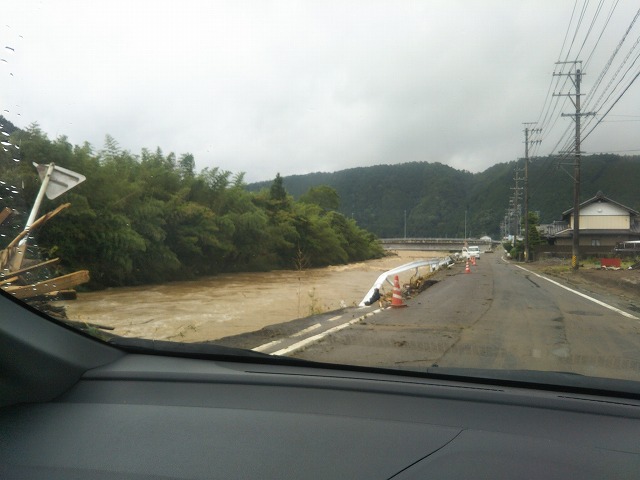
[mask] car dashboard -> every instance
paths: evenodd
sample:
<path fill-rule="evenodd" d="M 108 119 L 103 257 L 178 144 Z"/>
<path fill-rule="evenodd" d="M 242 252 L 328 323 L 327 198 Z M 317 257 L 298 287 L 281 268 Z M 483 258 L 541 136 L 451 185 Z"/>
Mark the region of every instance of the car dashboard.
<path fill-rule="evenodd" d="M 637 478 L 640 471 L 640 400 L 621 396 L 492 383 L 351 368 L 269 361 L 269 357 L 200 356 L 141 352 L 105 344 L 26 309 L 4 297 L 0 299 L 0 362 L 3 372 L 0 415 L 0 478 L 97 478 L 101 479 L 202 478 L 343 478 L 348 479 L 479 478 Z"/>

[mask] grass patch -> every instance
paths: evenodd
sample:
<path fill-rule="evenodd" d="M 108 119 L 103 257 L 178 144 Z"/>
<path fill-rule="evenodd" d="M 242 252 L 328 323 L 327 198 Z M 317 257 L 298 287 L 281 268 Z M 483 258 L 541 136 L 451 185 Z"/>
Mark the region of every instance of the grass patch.
<path fill-rule="evenodd" d="M 566 264 L 568 265 L 554 265 L 546 266 L 541 269 L 542 273 L 548 274 L 551 275 L 561 275 L 561 274 L 570 272 L 572 269 L 570 264 Z"/>

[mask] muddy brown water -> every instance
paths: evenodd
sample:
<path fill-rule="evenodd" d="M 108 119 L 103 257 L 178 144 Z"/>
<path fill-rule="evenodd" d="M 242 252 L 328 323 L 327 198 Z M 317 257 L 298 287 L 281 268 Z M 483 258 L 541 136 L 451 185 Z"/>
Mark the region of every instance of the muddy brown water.
<path fill-rule="evenodd" d="M 258 330 L 262 327 L 348 306 L 355 306 L 360 302 L 382 272 L 419 259 L 444 257 L 447 253 L 437 252 L 399 251 L 393 255 L 380 259 L 344 265 L 301 271 L 283 271 L 227 274 L 190 281 L 175 282 L 152 286 L 116 288 L 95 292 L 78 294 L 78 299 L 64 303 L 69 319 L 114 327 L 113 333 L 124 336 L 188 342 L 210 340 Z M 407 281 L 415 271 L 400 274 L 401 281 Z M 420 268 L 421 275 L 429 270 Z"/>

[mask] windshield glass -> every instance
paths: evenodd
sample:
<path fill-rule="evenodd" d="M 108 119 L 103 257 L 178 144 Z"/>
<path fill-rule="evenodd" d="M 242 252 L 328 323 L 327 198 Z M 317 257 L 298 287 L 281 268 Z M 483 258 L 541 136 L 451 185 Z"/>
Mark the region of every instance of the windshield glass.
<path fill-rule="evenodd" d="M 242 1 L 125 3 L 118 1 L 13 2 L 4 8 L 0 37 L 1 112 L 0 191 L 0 285 L 6 294 L 114 345 L 130 338 L 213 345 L 327 363 L 419 371 L 450 368 L 573 373 L 593 377 L 640 381 L 640 146 L 638 138 L 640 54 L 637 4 L 616 1 L 524 3 L 509 1 L 356 1 L 326 2 Z"/>

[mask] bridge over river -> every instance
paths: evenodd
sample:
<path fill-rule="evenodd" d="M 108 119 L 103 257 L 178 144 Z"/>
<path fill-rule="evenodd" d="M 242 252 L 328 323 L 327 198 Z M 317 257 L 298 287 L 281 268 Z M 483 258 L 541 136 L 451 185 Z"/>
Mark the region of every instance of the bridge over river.
<path fill-rule="evenodd" d="M 386 250 L 411 250 L 434 251 L 460 251 L 465 243 L 465 238 L 389 238 L 380 240 Z M 491 247 L 495 243 L 488 239 L 466 239 L 467 245 L 479 245 L 482 251 Z"/>

